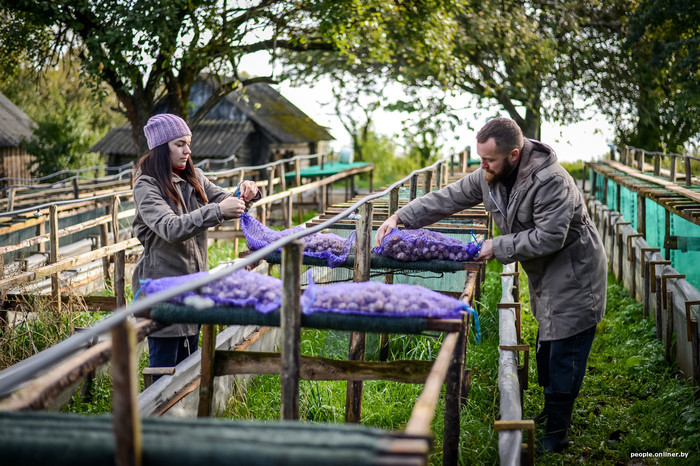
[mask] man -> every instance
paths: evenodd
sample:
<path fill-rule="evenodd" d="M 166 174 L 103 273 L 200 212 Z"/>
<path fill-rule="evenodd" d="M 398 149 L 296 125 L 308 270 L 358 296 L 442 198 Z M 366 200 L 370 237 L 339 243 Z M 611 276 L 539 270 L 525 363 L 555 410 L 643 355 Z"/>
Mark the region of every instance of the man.
<path fill-rule="evenodd" d="M 559 452 L 568 446 L 568 433 L 574 401 L 580 390 L 597 323 L 602 319 L 605 307 L 607 270 L 604 247 L 586 209 L 583 198 L 570 175 L 558 163 L 553 149 L 538 141 L 525 139 L 515 121 L 498 117 L 488 122 L 477 134 L 477 152 L 481 159 L 480 168 L 454 183 L 416 199 L 400 209 L 379 227 L 376 237 L 377 246 L 386 234 L 401 223 L 409 228 L 421 228 L 462 210 L 482 203 L 492 216 L 502 235 L 483 242 L 479 257 L 484 260 L 495 258 L 504 264 L 519 261 L 529 280 L 531 309 L 538 323 L 537 347 L 538 383 L 544 387 L 545 407 L 535 421 L 546 421 L 545 435 L 540 446 L 546 452 Z"/>

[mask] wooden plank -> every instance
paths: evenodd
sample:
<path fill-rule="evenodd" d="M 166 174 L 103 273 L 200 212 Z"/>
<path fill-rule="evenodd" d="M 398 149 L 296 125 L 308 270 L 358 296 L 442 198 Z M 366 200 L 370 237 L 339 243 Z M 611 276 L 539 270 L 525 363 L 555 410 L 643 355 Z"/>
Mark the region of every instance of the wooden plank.
<path fill-rule="evenodd" d="M 109 361 L 112 351 L 112 341 L 103 341 L 80 352 L 29 383 L 0 402 L 0 410 L 12 411 L 29 410 L 44 410 L 67 389 L 103 364 Z M 142 340 L 149 334 L 163 327 L 162 324 L 147 319 L 139 322 L 135 325 L 138 341 Z"/>
<path fill-rule="evenodd" d="M 655 184 L 660 185 L 667 189 L 676 193 L 682 194 L 687 197 L 696 201 L 700 202 L 700 193 L 680 186 L 670 181 L 654 177 L 655 176 L 646 175 L 637 171 L 618 162 L 610 161 L 605 161 L 605 163 L 616 169 L 624 172 L 638 179 L 648 181 Z"/>
<path fill-rule="evenodd" d="M 87 253 L 64 259 L 52 264 L 30 271 L 0 280 L 0 291 L 9 290 L 20 286 L 24 284 L 50 276 L 51 274 L 82 265 L 112 254 L 118 251 L 132 248 L 140 244 L 137 238 L 130 238 L 129 240 L 94 250 Z"/>
<path fill-rule="evenodd" d="M 435 414 L 436 406 L 442 390 L 442 386 L 446 379 L 447 373 L 450 366 L 450 361 L 458 342 L 459 333 L 450 333 L 446 337 L 441 347 L 437 357 L 425 382 L 425 386 L 421 394 L 415 404 L 408 422 L 405 429 L 405 433 L 411 435 L 430 435 L 431 431 L 430 427 Z"/>
<path fill-rule="evenodd" d="M 299 385 L 300 369 L 301 309 L 300 299 L 301 295 L 301 275 L 302 255 L 304 247 L 304 241 L 295 240 L 282 248 L 282 256 L 281 275 L 283 288 L 281 306 L 281 330 L 283 339 L 281 357 L 281 420 L 299 420 Z"/>
<path fill-rule="evenodd" d="M 377 362 L 340 360 L 321 357 L 300 356 L 299 377 L 304 380 L 325 381 L 358 380 L 384 380 L 402 383 L 417 384 L 424 383 L 433 365 L 431 361 L 399 360 L 384 362 Z M 215 360 L 214 371 L 215 376 L 242 374 L 282 374 L 282 358 L 279 353 L 269 352 L 252 352 L 236 350 L 234 351 L 217 351 Z"/>
<path fill-rule="evenodd" d="M 58 222 L 57 209 L 56 204 L 52 204 L 50 208 L 50 213 L 49 217 L 50 223 L 50 249 L 49 264 L 54 264 L 58 261 L 59 253 Z M 56 312 L 61 313 L 60 282 L 60 271 L 57 271 L 51 275 L 52 298 L 56 306 Z"/>

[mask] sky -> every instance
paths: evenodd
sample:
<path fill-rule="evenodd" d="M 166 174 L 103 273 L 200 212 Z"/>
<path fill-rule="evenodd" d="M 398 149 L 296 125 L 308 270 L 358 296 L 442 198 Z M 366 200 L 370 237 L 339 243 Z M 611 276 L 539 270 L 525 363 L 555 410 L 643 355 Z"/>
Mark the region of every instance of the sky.
<path fill-rule="evenodd" d="M 608 143 L 613 140 L 613 128 L 602 116 L 592 115 L 587 118 L 574 124 L 564 125 L 546 121 L 541 125 L 542 141 L 555 149 L 560 161 L 568 162 L 578 160 L 591 161 L 602 157 L 609 151 Z M 328 128 L 329 132 L 336 138 L 331 147 L 337 152 L 344 147 L 351 145 L 351 137 L 333 111 L 333 98 L 330 81 L 320 79 L 311 86 L 291 86 L 287 81 L 274 86 L 281 94 L 299 108 L 317 123 Z M 476 109 L 467 108 L 457 111 L 464 121 L 469 121 L 473 130 L 464 125 L 456 129 L 455 134 L 446 134 L 446 150 L 457 153 L 469 145 L 474 149 L 476 132 L 488 119 L 486 113 L 492 115 L 496 110 L 487 112 L 482 109 L 480 120 L 475 118 Z M 393 113 L 379 111 L 374 118 L 374 131 L 389 136 L 400 135 L 402 118 Z M 246 56 L 240 65 L 240 69 L 254 75 L 270 75 L 271 71 L 269 56 L 263 52 Z M 388 98 L 396 98 L 399 91 L 388 89 Z"/>

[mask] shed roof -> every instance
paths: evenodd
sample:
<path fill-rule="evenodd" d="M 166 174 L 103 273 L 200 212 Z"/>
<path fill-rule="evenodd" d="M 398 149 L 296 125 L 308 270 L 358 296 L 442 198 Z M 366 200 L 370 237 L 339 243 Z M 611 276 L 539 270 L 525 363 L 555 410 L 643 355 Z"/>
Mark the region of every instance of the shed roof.
<path fill-rule="evenodd" d="M 0 92 L 0 147 L 18 147 L 23 137 L 28 138 L 32 136 L 35 123 L 21 110 L 15 105 L 4 95 Z"/>
<path fill-rule="evenodd" d="M 226 100 L 232 103 L 268 132 L 281 143 L 291 143 L 329 141 L 334 139 L 323 126 L 318 125 L 307 115 L 283 96 L 276 90 L 266 83 L 255 83 L 245 87 L 243 93 L 233 92 L 226 96 Z"/>
<path fill-rule="evenodd" d="M 193 128 L 192 144 L 191 148 L 194 155 L 199 158 L 204 157 L 222 158 L 227 157 L 235 153 L 248 135 L 254 131 L 253 123 L 246 121 L 211 120 L 203 120 Z M 130 124 L 126 124 L 111 130 L 89 150 L 91 151 L 119 155 L 136 155 L 137 150 L 132 137 Z"/>

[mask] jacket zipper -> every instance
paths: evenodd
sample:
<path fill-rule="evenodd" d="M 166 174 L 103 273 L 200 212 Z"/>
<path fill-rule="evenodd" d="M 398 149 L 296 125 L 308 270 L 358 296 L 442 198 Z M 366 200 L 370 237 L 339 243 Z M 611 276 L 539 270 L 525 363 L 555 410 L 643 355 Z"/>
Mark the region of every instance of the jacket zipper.
<path fill-rule="evenodd" d="M 489 196 L 496 206 L 498 210 L 503 216 L 505 218 L 507 218 L 506 214 L 504 212 L 501 208 L 497 201 L 495 199 L 493 195 L 491 190 L 489 190 Z"/>

